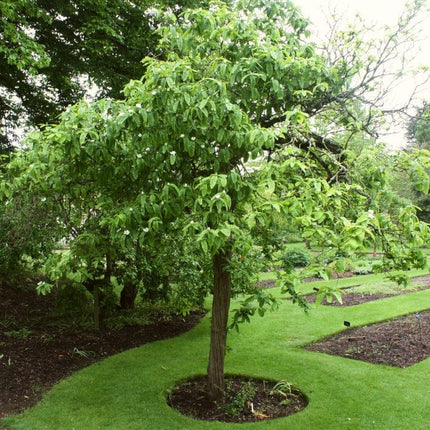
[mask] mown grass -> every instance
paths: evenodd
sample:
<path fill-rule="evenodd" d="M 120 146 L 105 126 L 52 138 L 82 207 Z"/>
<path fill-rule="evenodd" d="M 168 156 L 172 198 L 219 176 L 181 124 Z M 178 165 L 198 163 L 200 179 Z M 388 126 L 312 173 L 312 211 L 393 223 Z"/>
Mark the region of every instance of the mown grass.
<path fill-rule="evenodd" d="M 341 289 L 357 285 L 365 286 L 369 286 L 374 292 L 378 292 L 381 283 L 387 282 L 387 273 L 372 273 L 372 274 L 341 278 L 331 280 L 329 284 Z M 315 288 L 327 284 L 327 281 L 317 281 L 313 282 L 304 282 L 301 286 L 300 294 L 309 294 Z M 263 272 L 259 274 L 259 281 L 276 280 L 277 276 L 276 272 L 271 271 L 267 272 Z M 428 275 L 429 273 L 427 269 L 414 269 L 407 272 L 410 278 Z M 395 285 L 395 282 L 389 282 L 390 285 Z"/>
<path fill-rule="evenodd" d="M 250 424 L 209 423 L 190 419 L 169 408 L 166 403 L 168 392 L 178 381 L 191 375 L 204 374 L 207 363 L 210 320 L 209 316 L 191 331 L 177 338 L 153 343 L 119 354 L 78 372 L 55 387 L 46 395 L 41 403 L 24 414 L 7 418 L 4 422 L 13 429 L 89 429 L 148 429 L 152 430 L 179 429 L 335 429 L 427 429 L 430 421 L 430 358 L 406 369 L 371 364 L 304 350 L 301 346 L 345 329 L 342 322 L 346 319 L 356 326 L 386 320 L 399 315 L 422 311 L 430 307 L 430 289 L 345 308 L 323 307 L 314 308 L 307 314 L 290 302 L 283 300 L 278 311 L 266 314 L 265 318 L 255 317 L 251 324 L 242 325 L 240 333 L 231 332 L 228 341 L 230 350 L 226 358 L 226 372 L 291 381 L 309 397 L 309 405 L 305 410 L 290 417 Z M 380 282 L 379 274 L 338 280 L 345 286 Z M 306 288 L 313 289 L 311 283 Z"/>

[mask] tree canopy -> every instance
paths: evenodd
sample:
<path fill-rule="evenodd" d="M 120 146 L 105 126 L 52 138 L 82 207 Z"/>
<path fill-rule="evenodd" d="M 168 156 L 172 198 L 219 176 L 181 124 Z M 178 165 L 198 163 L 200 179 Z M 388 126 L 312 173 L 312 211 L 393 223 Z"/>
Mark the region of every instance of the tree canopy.
<path fill-rule="evenodd" d="M 238 1 L 234 9 L 221 2 L 212 2 L 210 8 L 187 10 L 178 18 L 172 12 L 164 17 L 171 25 L 161 26 L 159 49 L 166 54 L 163 58 L 149 57 L 144 60 L 145 74 L 142 79 L 130 81 L 125 87 L 123 100 L 103 99 L 92 103 L 80 102 L 61 115 L 60 122 L 30 135 L 27 139 L 28 151 L 19 153 L 11 164 L 9 174 L 17 179 L 9 186 L 4 186 L 6 195 L 13 202 L 15 190 L 24 189 L 38 197 L 48 210 L 54 213 L 70 242 L 70 253 L 48 257 L 47 271 L 53 280 L 70 275 L 75 281 L 102 280 L 109 284 L 111 261 L 155 243 L 160 234 L 175 235 L 178 231 L 198 244 L 203 254 L 212 261 L 213 297 L 211 343 L 208 369 L 210 394 L 215 397 L 221 394 L 224 382 L 224 362 L 233 272 L 250 257 L 257 231 L 268 225 L 273 214 L 278 214 L 304 236 L 323 246 L 325 253 L 318 270 L 328 279 L 333 269 L 343 264 L 342 256 L 364 248 L 380 235 L 386 256 L 381 269 L 426 265 L 426 258 L 419 248 L 428 237 L 427 226 L 418 222 L 413 208 L 407 206 L 391 217 L 379 204 L 378 189 L 384 186 L 384 170 L 371 163 L 371 154 L 351 151 L 349 133 L 364 132 L 363 120 L 352 112 L 360 109 L 362 88 L 351 85 L 354 73 L 360 73 L 361 67 L 352 68 L 343 61 L 331 65 L 308 39 L 307 22 L 291 2 Z M 257 311 L 261 314 L 276 303 L 267 291 L 257 289 L 236 311 L 233 323 L 249 320 L 249 316 Z M 284 291 L 303 304 L 299 294 L 300 276 L 287 272 L 280 283 Z M 422 166 L 415 162 L 412 174 L 424 176 Z M 333 123 L 339 126 L 336 136 L 331 132 Z M 249 160 L 257 161 L 259 168 L 250 167 Z"/>
<path fill-rule="evenodd" d="M 430 106 L 428 102 L 424 102 L 421 106 L 417 108 L 415 113 L 411 118 L 408 124 L 406 136 L 409 142 L 409 149 L 413 148 L 428 151 L 430 150 Z M 421 220 L 428 222 L 430 221 L 430 203 L 428 194 L 424 195 L 413 190 L 406 189 L 406 192 L 409 192 L 409 196 L 412 200 L 420 209 L 418 215 Z"/>
<path fill-rule="evenodd" d="M 430 103 L 424 102 L 422 106 L 416 109 L 415 115 L 410 119 L 407 130 L 407 137 L 409 141 L 412 145 L 422 149 L 430 150 Z"/>
<path fill-rule="evenodd" d="M 149 0 L 137 0 L 129 1 L 119 0 L 105 1 L 82 0 L 77 2 L 61 2 L 50 0 L 1 0 L 0 5 L 0 59 L 2 66 L 0 73 L 0 147 L 7 147 L 14 139 L 13 134 L 17 128 L 29 124 L 37 126 L 52 120 L 68 106 L 78 101 L 92 83 L 97 85 L 100 96 L 119 98 L 123 87 L 130 79 L 139 79 L 145 70 L 140 60 L 149 55 L 159 55 L 156 49 L 157 39 L 155 31 L 160 24 L 154 6 L 164 6 L 179 14 L 181 8 L 206 3 L 201 1 L 176 2 L 168 0 L 156 3 Z"/>

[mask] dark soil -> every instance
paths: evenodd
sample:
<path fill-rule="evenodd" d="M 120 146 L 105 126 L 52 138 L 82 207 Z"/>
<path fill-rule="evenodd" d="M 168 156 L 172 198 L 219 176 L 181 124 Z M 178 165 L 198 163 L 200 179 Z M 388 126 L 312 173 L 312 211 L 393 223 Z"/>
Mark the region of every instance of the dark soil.
<path fill-rule="evenodd" d="M 235 376 L 229 376 L 226 380 L 225 396 L 222 400 L 214 401 L 207 397 L 206 378 L 202 376 L 183 382 L 176 387 L 169 396 L 168 404 L 183 414 L 200 420 L 230 422 L 252 422 L 288 416 L 303 410 L 309 404 L 306 396 L 296 389 L 287 385 L 281 386 L 278 391 L 275 386 L 279 381 L 271 381 Z"/>
<path fill-rule="evenodd" d="M 98 332 L 52 320 L 50 316 L 56 299 L 52 296 L 37 296 L 33 290 L 0 288 L 0 417 L 20 412 L 38 402 L 44 392 L 73 372 L 109 356 L 145 343 L 178 335 L 192 328 L 202 318 L 202 313 L 196 312 L 186 317 L 172 316 L 149 325 L 126 326 L 119 330 L 102 330 Z M 308 349 L 376 363 L 382 363 L 404 367 L 430 356 L 430 312 L 426 311 L 392 322 L 348 330 L 338 335 L 306 347 Z M 264 383 L 255 381 L 258 391 L 253 401 L 254 413 L 245 405 L 245 413 L 228 417 L 203 396 L 204 384 L 201 380 L 182 385 L 171 398 L 172 405 L 184 413 L 205 420 L 255 421 L 287 415 L 302 409 L 306 404 L 305 397 L 296 396 L 302 400 L 297 405 L 293 398 L 289 406 L 280 405 L 279 398 L 274 397 L 270 406 L 259 401 L 272 396 L 267 395 L 268 380 Z M 360 295 L 354 298 L 354 304 L 376 299 L 377 295 Z M 419 279 L 430 287 L 430 276 Z M 232 390 L 239 383 L 237 378 L 231 384 Z M 197 405 L 197 409 L 191 410 L 189 404 Z"/>
<path fill-rule="evenodd" d="M 430 310 L 426 311 L 401 317 L 385 322 L 362 327 L 351 328 L 340 333 L 321 340 L 305 347 L 306 349 L 377 364 L 383 364 L 405 368 L 430 357 Z M 370 294 L 352 293 L 348 291 L 342 295 L 342 304 L 335 300 L 330 303 L 323 300 L 322 304 L 339 307 L 346 307 L 384 298 L 409 293 L 409 290 L 402 290 L 394 294 Z M 423 285 L 420 289 L 430 288 L 430 276 L 422 276 L 411 279 L 413 283 L 422 283 Z M 306 297 L 309 302 L 315 302 L 315 293 Z M 354 322 L 345 322 L 351 324 Z"/>
<path fill-rule="evenodd" d="M 53 320 L 50 316 L 50 311 L 54 308 L 55 300 L 52 295 L 39 296 L 32 290 L 0 288 L 0 417 L 20 412 L 38 402 L 44 392 L 65 377 L 76 371 L 113 354 L 154 341 L 176 336 L 190 329 L 198 323 L 203 315 L 203 312 L 195 312 L 185 317 L 173 315 L 168 318 L 149 325 L 141 325 L 127 326 L 117 330 L 104 329 L 99 332 L 77 326 L 62 326 L 62 322 Z"/>
<path fill-rule="evenodd" d="M 342 273 L 333 272 L 332 275 L 332 279 L 336 279 L 347 278 L 355 276 L 360 276 L 350 271 L 347 271 Z M 274 280 L 266 280 L 257 282 L 257 286 L 268 288 L 272 288 L 276 286 L 276 281 Z M 308 277 L 302 279 L 302 282 L 308 282 L 321 281 L 324 279 L 320 277 Z"/>
<path fill-rule="evenodd" d="M 412 291 L 404 291 L 400 291 L 393 294 L 380 294 L 378 293 L 374 294 L 352 293 L 354 292 L 345 291 L 342 295 L 342 302 L 340 302 L 334 298 L 330 303 L 324 298 L 321 303 L 323 305 L 339 307 L 346 307 L 355 305 L 384 298 L 391 297 L 397 295 L 406 294 Z M 314 303 L 316 298 L 316 294 L 311 294 L 306 296 L 306 300 L 310 303 Z"/>
<path fill-rule="evenodd" d="M 362 327 L 351 328 L 305 347 L 306 350 L 316 351 L 377 364 L 382 364 L 404 368 L 410 366 L 430 357 L 430 310 L 401 317 L 385 322 Z"/>
<path fill-rule="evenodd" d="M 343 290 L 342 299 L 342 303 L 333 298 L 332 302 L 328 303 L 326 299 L 323 299 L 322 304 L 325 305 L 339 307 L 346 307 L 355 305 L 384 298 L 405 294 L 412 292 L 411 290 L 399 290 L 394 293 L 390 294 L 371 293 L 367 294 L 359 293 L 354 293 L 354 287 L 350 287 Z M 430 276 L 421 276 L 421 277 L 412 278 L 411 282 L 417 284 L 415 283 L 420 283 L 423 285 L 413 290 L 416 291 L 430 288 Z M 306 296 L 307 301 L 310 303 L 314 303 L 316 298 L 316 294 L 311 294 Z"/>

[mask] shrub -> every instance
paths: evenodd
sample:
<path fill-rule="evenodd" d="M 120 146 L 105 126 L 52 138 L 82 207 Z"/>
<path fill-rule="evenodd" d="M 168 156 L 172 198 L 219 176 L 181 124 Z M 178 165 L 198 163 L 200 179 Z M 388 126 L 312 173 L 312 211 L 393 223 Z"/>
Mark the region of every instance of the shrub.
<path fill-rule="evenodd" d="M 234 390 L 231 381 L 227 385 L 227 389 L 225 395 L 230 401 L 226 404 L 221 409 L 228 413 L 233 415 L 238 416 L 242 413 L 247 403 L 252 401 L 254 397 L 257 392 L 257 388 L 252 381 L 246 381 L 248 382 L 242 383 L 241 387 L 237 392 Z"/>
<path fill-rule="evenodd" d="M 16 196 L 13 200 L 6 201 L 5 199 L 0 202 L 0 279 L 15 281 L 26 276 L 21 276 L 23 269 L 31 263 L 36 263 L 30 270 L 36 270 L 39 259 L 43 259 L 51 253 L 53 244 L 61 237 L 62 231 L 56 220 L 55 214 L 49 208 L 45 207 L 43 201 L 29 194 L 27 195 Z"/>
<path fill-rule="evenodd" d="M 356 262 L 355 263 L 355 267 L 354 267 L 350 270 L 355 274 L 359 275 L 363 275 L 373 273 L 373 269 L 368 261 L 364 261 L 360 260 Z"/>
<path fill-rule="evenodd" d="M 291 249 L 286 251 L 282 257 L 283 268 L 286 272 L 290 272 L 296 267 L 307 267 L 310 263 L 310 254 L 306 250 L 298 249 Z"/>
<path fill-rule="evenodd" d="M 56 310 L 58 314 L 67 317 L 86 316 L 90 316 L 92 312 L 92 297 L 91 295 L 82 284 L 66 281 L 58 288 L 56 295 Z"/>

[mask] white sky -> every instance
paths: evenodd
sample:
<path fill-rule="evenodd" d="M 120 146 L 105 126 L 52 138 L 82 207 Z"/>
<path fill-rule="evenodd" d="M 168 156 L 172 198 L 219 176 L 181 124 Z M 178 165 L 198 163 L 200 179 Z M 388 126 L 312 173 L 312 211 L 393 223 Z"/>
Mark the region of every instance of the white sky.
<path fill-rule="evenodd" d="M 313 24 L 312 33 L 316 34 L 323 41 L 328 29 L 327 18 L 334 10 L 338 16 L 343 16 L 345 25 L 352 22 L 357 13 L 367 21 L 367 23 L 373 25 L 376 33 L 378 28 L 388 25 L 394 25 L 399 17 L 405 9 L 408 0 L 295 0 L 294 3 L 302 9 L 303 13 L 306 17 L 310 18 Z M 430 66 L 430 0 L 426 0 L 424 10 L 421 15 L 422 21 L 419 26 L 419 39 L 416 44 L 417 53 L 410 65 L 418 66 L 423 65 Z M 404 145 L 405 126 L 400 124 L 396 129 L 391 129 L 389 134 L 384 135 L 381 132 L 381 139 L 392 147 L 400 147 Z M 395 94 L 395 100 L 399 102 L 408 99 L 414 86 L 414 82 L 409 79 Z M 419 100 L 426 100 L 430 101 L 430 83 L 418 93 L 419 97 L 416 104 L 419 104 Z"/>

